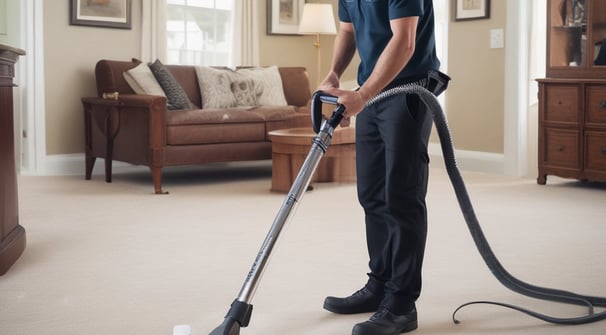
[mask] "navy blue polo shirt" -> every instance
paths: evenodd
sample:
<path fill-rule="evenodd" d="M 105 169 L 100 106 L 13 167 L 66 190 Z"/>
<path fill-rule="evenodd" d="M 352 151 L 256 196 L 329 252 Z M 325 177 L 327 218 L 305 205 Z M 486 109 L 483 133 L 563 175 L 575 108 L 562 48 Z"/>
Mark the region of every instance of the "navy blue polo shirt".
<path fill-rule="evenodd" d="M 361 60 L 358 70 L 358 84 L 362 85 L 369 77 L 379 57 L 393 35 L 390 26 L 390 20 L 406 17 L 419 16 L 419 22 L 417 27 L 415 52 L 410 60 L 404 68 L 397 76 L 392 83 L 403 83 L 416 80 L 425 77 L 430 70 L 438 70 L 440 65 L 435 47 L 433 0 L 339 0 L 339 20 L 353 24 L 358 52 Z"/>

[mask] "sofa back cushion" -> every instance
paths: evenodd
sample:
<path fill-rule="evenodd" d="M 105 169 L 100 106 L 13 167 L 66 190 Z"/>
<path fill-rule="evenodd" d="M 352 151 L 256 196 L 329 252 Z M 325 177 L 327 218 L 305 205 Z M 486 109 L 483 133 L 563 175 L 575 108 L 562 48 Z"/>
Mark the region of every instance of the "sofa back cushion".
<path fill-rule="evenodd" d="M 98 96 L 102 97 L 103 93 L 118 92 L 122 94 L 133 94 L 135 93 L 128 84 L 124 78 L 123 73 L 137 66 L 140 62 L 135 60 L 129 61 L 101 60 L 97 62 L 95 69 L 95 74 Z"/>
<path fill-rule="evenodd" d="M 195 105 L 199 107 L 202 106 L 202 101 L 199 84 L 194 66 L 180 65 L 168 65 L 167 63 L 166 67 L 181 86 L 186 93 L 190 101 Z"/>
<path fill-rule="evenodd" d="M 279 67 L 279 71 L 281 76 L 284 90 L 284 94 L 288 105 L 301 106 L 305 106 L 309 101 L 311 97 L 311 90 L 308 75 L 304 67 Z"/>
<path fill-rule="evenodd" d="M 130 61 L 102 60 L 97 62 L 95 69 L 98 96 L 101 97 L 103 93 L 112 92 L 118 92 L 122 94 L 135 94 L 124 78 L 123 73 L 137 66 L 141 62 L 134 59 Z M 304 67 L 278 67 L 281 76 L 285 97 L 288 105 L 301 106 L 305 106 L 309 101 L 311 97 L 311 90 L 307 73 Z M 183 88 L 192 103 L 197 106 L 202 106 L 202 99 L 199 85 L 196 73 L 195 66 L 179 65 L 166 65 L 166 67 Z"/>
<path fill-rule="evenodd" d="M 192 104 L 182 86 L 174 77 L 170 70 L 169 71 L 159 59 L 148 65 L 148 66 L 156 80 L 161 87 L 167 98 L 167 108 L 171 110 L 178 110 L 199 108 Z"/>

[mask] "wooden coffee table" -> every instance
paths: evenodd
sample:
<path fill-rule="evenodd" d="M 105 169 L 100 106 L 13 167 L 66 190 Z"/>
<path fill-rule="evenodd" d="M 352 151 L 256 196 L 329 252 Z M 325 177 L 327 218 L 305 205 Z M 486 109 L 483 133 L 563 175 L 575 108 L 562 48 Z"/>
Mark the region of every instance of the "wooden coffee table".
<path fill-rule="evenodd" d="M 277 192 L 288 192 L 311 148 L 312 140 L 316 135 L 311 128 L 292 128 L 272 131 L 268 133 L 272 146 L 272 183 L 271 190 Z M 347 183 L 356 181 L 355 156 L 355 127 L 338 127 L 335 131 L 330 146 L 320 162 L 311 182 L 334 182 Z"/>

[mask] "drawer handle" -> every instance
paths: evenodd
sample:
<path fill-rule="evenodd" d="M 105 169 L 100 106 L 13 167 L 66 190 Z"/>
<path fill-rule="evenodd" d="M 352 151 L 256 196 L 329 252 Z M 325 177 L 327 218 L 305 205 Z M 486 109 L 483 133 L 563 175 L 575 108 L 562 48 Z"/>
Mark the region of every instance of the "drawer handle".
<path fill-rule="evenodd" d="M 560 145 L 557 147 L 557 151 L 562 152 L 564 151 L 565 147 L 564 145 Z"/>
<path fill-rule="evenodd" d="M 605 109 L 606 109 L 606 101 L 601 101 L 600 104 L 600 108 Z"/>
<path fill-rule="evenodd" d="M 601 148 L 600 150 L 602 154 L 606 154 L 606 146 L 602 147 Z"/>

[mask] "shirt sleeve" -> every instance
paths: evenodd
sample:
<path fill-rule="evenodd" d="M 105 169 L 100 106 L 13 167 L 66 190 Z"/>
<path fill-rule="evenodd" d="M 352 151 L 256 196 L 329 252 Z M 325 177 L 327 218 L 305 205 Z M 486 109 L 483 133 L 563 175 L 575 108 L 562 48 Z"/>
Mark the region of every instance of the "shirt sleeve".
<path fill-rule="evenodd" d="M 406 17 L 410 17 L 415 16 L 422 17 L 424 13 L 424 2 L 429 0 L 388 0 L 389 19 L 391 20 Z"/>
<path fill-rule="evenodd" d="M 348 11 L 348 6 L 346 2 L 346 0 L 339 0 L 338 7 L 338 12 L 339 20 L 342 22 L 352 23 L 351 18 Z"/>

